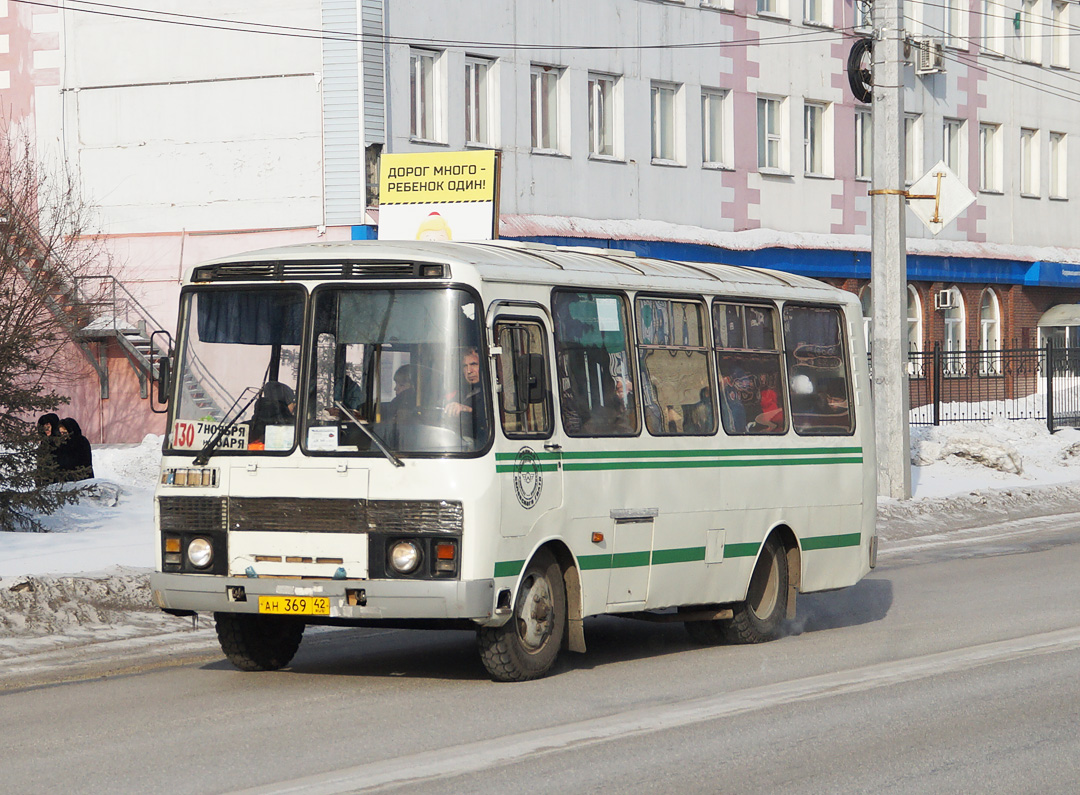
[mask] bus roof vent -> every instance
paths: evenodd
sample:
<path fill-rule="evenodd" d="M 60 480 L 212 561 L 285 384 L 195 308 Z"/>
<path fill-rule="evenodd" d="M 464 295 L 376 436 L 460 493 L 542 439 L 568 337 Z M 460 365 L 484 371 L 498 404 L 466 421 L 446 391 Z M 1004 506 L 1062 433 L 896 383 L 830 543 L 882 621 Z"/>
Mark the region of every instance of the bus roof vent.
<path fill-rule="evenodd" d="M 414 262 L 392 261 L 381 262 L 365 261 L 360 262 L 344 261 L 295 260 L 289 261 L 245 262 L 216 264 L 197 267 L 194 271 L 191 281 L 198 282 L 231 281 L 360 279 L 369 278 L 447 278 L 445 265 Z"/>

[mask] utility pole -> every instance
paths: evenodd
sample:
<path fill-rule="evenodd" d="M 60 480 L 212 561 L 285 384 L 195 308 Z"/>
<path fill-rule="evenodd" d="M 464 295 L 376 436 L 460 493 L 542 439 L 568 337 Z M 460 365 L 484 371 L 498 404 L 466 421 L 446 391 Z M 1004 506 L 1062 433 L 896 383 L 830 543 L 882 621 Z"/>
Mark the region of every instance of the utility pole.
<path fill-rule="evenodd" d="M 904 121 L 903 49 L 904 45 L 903 0 L 873 0 L 872 19 L 874 28 L 872 109 L 873 145 L 871 208 L 873 330 L 872 357 L 879 495 L 906 500 L 911 495 L 909 405 L 910 401 L 906 368 L 907 348 L 906 317 L 906 248 L 903 128 Z"/>

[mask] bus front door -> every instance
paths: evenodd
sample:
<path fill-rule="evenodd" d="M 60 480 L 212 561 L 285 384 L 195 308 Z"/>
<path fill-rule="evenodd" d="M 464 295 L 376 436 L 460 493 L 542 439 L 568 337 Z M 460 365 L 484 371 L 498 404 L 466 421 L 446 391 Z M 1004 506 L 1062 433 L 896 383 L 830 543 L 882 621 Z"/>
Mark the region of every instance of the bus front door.
<path fill-rule="evenodd" d="M 496 465 L 501 482 L 502 504 L 501 530 L 504 537 L 515 537 L 527 535 L 546 515 L 563 505 L 562 446 L 560 432 L 555 421 L 551 382 L 551 361 L 545 319 L 541 313 L 515 309 L 514 315 L 500 315 L 493 326 L 495 343 L 501 351 L 495 357 L 495 372 L 497 380 L 496 406 L 500 428 L 497 434 Z"/>

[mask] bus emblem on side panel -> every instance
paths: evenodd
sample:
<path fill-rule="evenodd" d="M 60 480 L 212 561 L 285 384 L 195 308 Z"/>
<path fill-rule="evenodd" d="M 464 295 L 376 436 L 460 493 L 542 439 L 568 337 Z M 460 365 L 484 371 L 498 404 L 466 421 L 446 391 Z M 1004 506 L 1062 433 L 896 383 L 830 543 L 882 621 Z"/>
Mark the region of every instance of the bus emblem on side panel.
<path fill-rule="evenodd" d="M 534 452 L 529 447 L 523 447 L 518 452 L 514 467 L 514 485 L 517 498 L 520 504 L 526 509 L 531 509 L 538 501 L 542 491 L 543 481 L 540 463 Z"/>

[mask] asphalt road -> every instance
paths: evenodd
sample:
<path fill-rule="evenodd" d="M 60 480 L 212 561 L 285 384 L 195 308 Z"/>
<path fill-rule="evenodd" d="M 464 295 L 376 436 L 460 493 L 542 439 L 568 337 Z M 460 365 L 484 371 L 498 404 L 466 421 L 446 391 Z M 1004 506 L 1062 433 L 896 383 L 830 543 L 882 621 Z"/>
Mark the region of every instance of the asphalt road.
<path fill-rule="evenodd" d="M 1080 576 L 1080 533 L 1074 516 L 1000 528 L 989 539 L 972 532 L 950 541 L 914 542 L 884 550 L 878 570 L 852 590 L 801 597 L 791 636 L 762 646 L 700 648 L 689 643 L 682 628 L 605 617 L 586 622 L 587 654 L 563 656 L 552 676 L 534 683 L 494 684 L 485 677 L 470 633 L 385 630 L 335 630 L 310 633 L 289 670 L 262 674 L 238 673 L 197 633 L 174 658 L 157 652 L 111 662 L 108 677 L 90 667 L 44 675 L 0 694 L 0 792 L 326 793 L 369 790 L 452 793 L 527 791 L 558 792 L 1027 792 L 1072 791 L 1080 777 Z"/>

